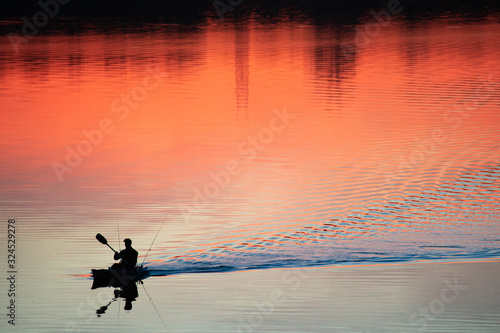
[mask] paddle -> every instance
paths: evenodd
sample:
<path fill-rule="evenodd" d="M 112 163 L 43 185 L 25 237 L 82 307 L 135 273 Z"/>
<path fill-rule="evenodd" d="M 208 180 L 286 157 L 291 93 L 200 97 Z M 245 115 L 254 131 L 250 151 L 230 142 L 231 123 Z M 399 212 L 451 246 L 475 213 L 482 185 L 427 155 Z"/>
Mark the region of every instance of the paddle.
<path fill-rule="evenodd" d="M 108 243 L 106 238 L 102 235 L 99 233 L 96 235 L 96 239 L 101 243 L 108 246 L 109 248 L 115 252 L 116 252 Z"/>
<path fill-rule="evenodd" d="M 125 259 L 121 257 L 119 253 L 114 250 L 108 243 L 106 238 L 102 235 L 99 232 L 96 236 L 96 239 L 101 243 L 108 246 L 112 251 L 118 254 L 125 264 L 131 266 Z"/>

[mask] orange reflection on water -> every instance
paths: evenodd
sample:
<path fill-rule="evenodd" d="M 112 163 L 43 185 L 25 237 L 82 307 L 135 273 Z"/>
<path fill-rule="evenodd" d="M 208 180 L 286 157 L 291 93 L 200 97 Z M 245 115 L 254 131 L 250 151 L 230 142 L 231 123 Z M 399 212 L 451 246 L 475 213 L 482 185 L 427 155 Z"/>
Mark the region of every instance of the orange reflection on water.
<path fill-rule="evenodd" d="M 478 24 L 462 29 L 449 29 L 443 20 L 413 30 L 405 22 L 394 22 L 347 60 L 339 46 L 353 39 L 352 27 L 334 28 L 281 22 L 270 28 L 256 22 L 230 27 L 209 26 L 188 32 L 167 32 L 139 35 L 47 36 L 30 45 L 1 72 L 8 85 L 1 94 L 6 117 L 0 133 L 4 183 L 16 183 L 11 189 L 14 197 L 52 204 L 68 201 L 118 205 L 124 208 L 137 206 L 156 209 L 180 204 L 193 206 L 197 189 L 202 192 L 234 159 L 242 170 L 210 199 L 216 218 L 228 211 L 248 213 L 248 207 L 257 211 L 227 235 L 228 239 L 238 239 L 250 233 L 264 239 L 279 233 L 292 233 L 300 226 L 311 222 L 321 228 L 330 215 L 346 214 L 362 201 L 379 200 L 396 193 L 417 195 L 433 187 L 446 196 L 445 176 L 460 177 L 465 171 L 461 162 L 480 160 L 492 152 L 499 136 L 497 76 L 490 76 L 492 68 L 499 68 L 498 39 L 500 32 L 499 24 Z M 387 222 L 345 223 L 323 237 L 364 237 L 372 231 L 393 233 L 411 227 L 405 222 Z M 237 148 L 251 137 L 257 138 L 275 115 L 273 109 L 284 110 L 285 106 L 294 117 L 268 142 L 253 146 L 254 159 Z M 479 100 L 477 109 L 458 112 L 454 104 Z M 308 233 L 284 238 L 307 243 L 313 235 Z M 157 87 L 146 89 L 144 82 L 158 83 Z M 498 184 L 492 184 L 491 190 L 498 193 Z M 417 206 L 415 215 L 426 214 Z M 421 224 L 433 224 L 422 218 Z M 209 246 L 221 244 L 208 241 Z"/>

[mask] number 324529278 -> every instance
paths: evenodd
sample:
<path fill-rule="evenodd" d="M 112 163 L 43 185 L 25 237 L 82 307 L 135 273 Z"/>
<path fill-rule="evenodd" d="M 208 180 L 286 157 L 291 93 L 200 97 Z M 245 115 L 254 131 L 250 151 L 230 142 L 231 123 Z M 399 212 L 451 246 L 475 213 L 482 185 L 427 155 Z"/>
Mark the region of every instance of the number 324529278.
<path fill-rule="evenodd" d="M 8 265 L 10 269 L 14 269 L 15 267 L 15 252 L 16 248 L 15 239 L 15 219 L 9 219 L 8 222 L 8 242 L 7 246 L 8 250 Z"/>

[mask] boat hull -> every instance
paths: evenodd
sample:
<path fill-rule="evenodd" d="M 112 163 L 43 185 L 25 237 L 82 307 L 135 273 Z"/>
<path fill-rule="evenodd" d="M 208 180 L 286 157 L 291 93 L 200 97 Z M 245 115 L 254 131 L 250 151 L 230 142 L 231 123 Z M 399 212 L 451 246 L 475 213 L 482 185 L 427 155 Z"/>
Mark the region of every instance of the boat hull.
<path fill-rule="evenodd" d="M 147 269 L 143 268 L 136 269 L 132 270 L 117 270 L 111 268 L 107 269 L 92 269 L 93 282 L 92 289 L 104 287 L 115 287 L 115 288 L 127 286 L 129 284 L 144 279 L 149 276 Z"/>

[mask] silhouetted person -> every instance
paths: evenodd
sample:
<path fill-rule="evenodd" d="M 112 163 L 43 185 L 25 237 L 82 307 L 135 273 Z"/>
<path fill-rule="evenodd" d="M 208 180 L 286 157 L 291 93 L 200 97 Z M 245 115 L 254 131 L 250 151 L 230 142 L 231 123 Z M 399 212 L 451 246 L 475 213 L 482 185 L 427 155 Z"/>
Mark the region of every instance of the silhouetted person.
<path fill-rule="evenodd" d="M 114 264 L 111 268 L 116 270 L 120 270 L 124 268 L 128 270 L 134 269 L 137 263 L 138 253 L 135 249 L 132 248 L 132 241 L 128 238 L 124 240 L 125 245 L 125 249 L 119 253 L 115 251 L 114 257 L 115 261 L 121 259 L 121 262 Z"/>

